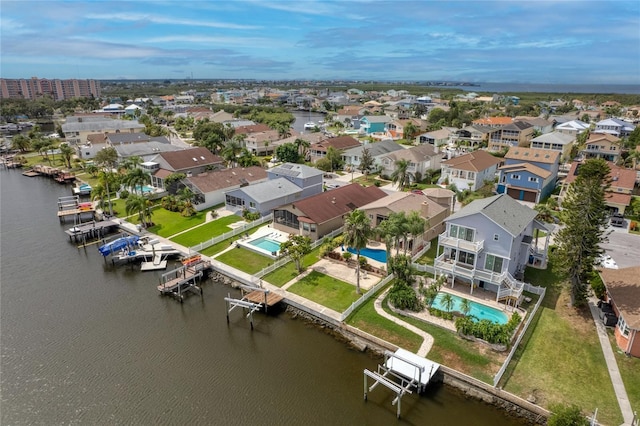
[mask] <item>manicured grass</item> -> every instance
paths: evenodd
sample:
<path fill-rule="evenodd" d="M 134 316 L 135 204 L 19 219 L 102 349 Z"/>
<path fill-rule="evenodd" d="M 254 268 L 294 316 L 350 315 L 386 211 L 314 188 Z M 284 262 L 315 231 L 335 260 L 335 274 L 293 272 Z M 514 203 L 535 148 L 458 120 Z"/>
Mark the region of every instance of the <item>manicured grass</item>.
<path fill-rule="evenodd" d="M 350 325 L 395 345 L 415 353 L 419 348 L 423 341 L 422 337 L 391 321 L 379 315 L 375 310 L 374 304 L 375 300 L 379 295 L 379 293 L 365 302 L 348 317 L 346 322 Z"/>
<path fill-rule="evenodd" d="M 243 248 L 234 248 L 234 249 L 226 252 L 215 258 L 215 260 L 219 261 L 240 270 L 250 274 L 254 274 L 268 266 L 274 262 L 271 258 L 259 254 L 250 250 Z"/>
<path fill-rule="evenodd" d="M 185 217 L 180 214 L 180 212 L 172 212 L 163 208 L 155 209 L 152 215 L 152 221 L 156 224 L 149 228 L 149 232 L 157 234 L 163 237 L 169 237 L 183 231 L 205 222 L 206 214 L 208 210 L 198 212 L 194 215 L 190 217 Z"/>
<path fill-rule="evenodd" d="M 212 257 L 224 250 L 228 248 L 232 243 L 240 238 L 239 235 L 224 240 L 214 245 L 208 247 L 200 251 L 204 255 Z M 247 230 L 245 231 L 251 234 L 256 229 L 265 225 L 264 223 Z"/>
<path fill-rule="evenodd" d="M 640 411 L 640 358 L 631 357 L 624 354 L 624 352 L 618 347 L 612 330 L 608 330 L 610 340 L 623 381 L 632 409 L 636 411 Z"/>
<path fill-rule="evenodd" d="M 268 274 L 263 277 L 265 281 L 278 287 L 281 287 L 288 282 L 299 275 L 294 262 L 289 262 L 287 264 Z M 320 246 L 303 257 L 302 264 L 303 269 L 307 268 L 319 261 L 319 256 Z"/>
<path fill-rule="evenodd" d="M 430 241 L 430 247 L 417 261 L 417 263 L 427 265 L 433 265 L 437 253 L 438 243 L 438 236 Z"/>
<path fill-rule="evenodd" d="M 186 247 L 190 247 L 215 237 L 223 234 L 232 230 L 229 226 L 231 224 L 242 220 L 241 216 L 231 215 L 222 217 L 210 222 L 206 223 L 191 230 L 183 233 L 171 238 L 171 240 Z"/>
<path fill-rule="evenodd" d="M 287 289 L 288 291 L 325 306 L 338 312 L 342 312 L 348 308 L 352 303 L 360 297 L 356 292 L 355 286 L 316 271 L 313 271 Z"/>

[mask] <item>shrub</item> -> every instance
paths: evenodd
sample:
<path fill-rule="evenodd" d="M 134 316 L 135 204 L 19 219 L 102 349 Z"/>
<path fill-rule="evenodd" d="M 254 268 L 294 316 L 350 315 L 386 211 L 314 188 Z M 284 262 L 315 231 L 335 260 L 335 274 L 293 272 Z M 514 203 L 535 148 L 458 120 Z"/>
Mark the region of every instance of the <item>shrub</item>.
<path fill-rule="evenodd" d="M 595 295 L 598 299 L 602 299 L 604 297 L 606 290 L 605 286 L 602 280 L 597 272 L 593 271 L 591 274 L 590 281 L 591 288 L 593 289 Z"/>
<path fill-rule="evenodd" d="M 368 264 L 367 258 L 364 256 L 360 256 L 359 261 L 360 266 L 361 268 L 367 266 Z"/>
<path fill-rule="evenodd" d="M 130 192 L 124 189 L 122 190 L 121 190 L 119 194 L 119 198 L 124 200 L 128 198 Z"/>
<path fill-rule="evenodd" d="M 374 186 L 379 187 L 381 186 L 381 182 L 377 180 L 374 182 Z"/>
<path fill-rule="evenodd" d="M 338 235 L 332 239 L 332 243 L 334 244 L 334 248 L 335 248 L 343 244 L 344 242 L 344 236 L 342 235 Z"/>
<path fill-rule="evenodd" d="M 244 210 L 242 214 L 242 216 L 245 220 L 249 222 L 253 221 L 258 220 L 261 216 L 259 212 L 251 212 L 247 210 Z"/>
<path fill-rule="evenodd" d="M 576 405 L 569 405 L 556 404 L 551 407 L 552 414 L 547 421 L 547 426 L 588 426 L 589 422 L 586 417 L 582 415 L 580 408 Z"/>
<path fill-rule="evenodd" d="M 638 231 L 638 223 L 635 221 L 631 221 L 630 224 L 630 230 L 633 231 Z"/>
<path fill-rule="evenodd" d="M 397 309 L 408 310 L 417 312 L 423 309 L 423 305 L 419 300 L 415 291 L 410 287 L 400 282 L 396 282 L 390 291 L 389 295 L 390 301 Z"/>
<path fill-rule="evenodd" d="M 349 261 L 353 255 L 351 252 L 345 251 L 347 252 L 342 253 L 342 257 L 347 261 Z"/>

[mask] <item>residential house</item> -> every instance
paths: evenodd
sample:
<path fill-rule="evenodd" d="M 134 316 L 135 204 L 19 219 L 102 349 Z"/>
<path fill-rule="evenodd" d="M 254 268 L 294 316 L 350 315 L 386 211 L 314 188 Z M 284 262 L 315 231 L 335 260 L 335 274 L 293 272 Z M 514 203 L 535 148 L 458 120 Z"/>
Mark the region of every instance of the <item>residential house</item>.
<path fill-rule="evenodd" d="M 608 161 L 610 171 L 607 177 L 608 183 L 605 196 L 605 203 L 612 213 L 617 213 L 624 214 L 626 208 L 630 205 L 636 179 L 636 172 L 632 169 L 628 169 L 618 166 L 614 163 Z M 574 161 L 565 180 L 564 179 L 560 195 L 561 200 L 565 196 L 569 186 L 574 182 L 579 173 L 579 171 L 582 161 Z"/>
<path fill-rule="evenodd" d="M 514 118 L 514 122 L 519 121 L 523 121 L 533 126 L 535 132 L 543 134 L 549 133 L 549 132 L 553 131 L 553 125 L 554 125 L 553 121 L 548 120 L 541 117 L 518 116 Z"/>
<path fill-rule="evenodd" d="M 164 188 L 164 180 L 170 175 L 174 173 L 184 173 L 187 177 L 200 174 L 206 171 L 218 168 L 222 168 L 224 163 L 223 159 L 218 156 L 213 154 L 207 149 L 203 147 L 195 147 L 193 148 L 170 152 L 163 152 L 158 154 L 141 165 L 143 169 L 151 174 L 151 185 L 157 188 Z"/>
<path fill-rule="evenodd" d="M 539 149 L 550 150 L 559 152 L 561 156 L 561 161 L 563 162 L 571 159 L 571 151 L 576 139 L 575 136 L 567 133 L 562 133 L 558 131 L 554 131 L 539 136 L 531 140 L 530 148 Z"/>
<path fill-rule="evenodd" d="M 397 151 L 405 149 L 405 148 L 392 140 L 382 140 L 382 141 L 371 143 L 366 142 L 359 146 L 346 150 L 342 154 L 342 158 L 344 162 L 345 166 L 351 166 L 357 169 L 360 165 L 362 157 L 362 153 L 364 149 L 367 149 L 374 162 L 370 170 L 375 170 L 381 163 L 381 158 L 385 155 Z"/>
<path fill-rule="evenodd" d="M 417 211 L 427 222 L 424 234 L 416 236 L 410 236 L 407 242 L 407 250 L 409 254 L 414 254 L 423 248 L 426 243 L 444 231 L 445 227 L 444 220 L 450 215 L 451 211 L 447 208 L 428 198 L 423 195 L 406 192 L 394 192 L 388 196 L 369 203 L 360 208 L 368 217 L 373 228 L 377 227 L 393 213 Z M 401 245 L 400 249 L 405 249 Z"/>
<path fill-rule="evenodd" d="M 456 200 L 456 193 L 450 190 L 442 188 L 426 188 L 421 191 L 429 199 L 435 202 L 441 206 L 447 209 L 450 213 L 454 211 L 454 208 Z"/>
<path fill-rule="evenodd" d="M 338 111 L 334 121 L 342 123 L 350 123 L 354 117 L 358 117 L 362 115 L 365 107 L 361 105 L 349 105 L 345 106 Z"/>
<path fill-rule="evenodd" d="M 577 119 L 558 124 L 555 128 L 555 131 L 560 133 L 567 134 L 571 135 L 575 137 L 589 130 L 590 126 L 589 124 Z"/>
<path fill-rule="evenodd" d="M 252 166 L 247 168 L 239 168 L 221 169 L 190 176 L 182 180 L 183 185 L 190 188 L 195 195 L 194 207 L 199 211 L 206 209 L 225 202 L 225 193 L 238 188 L 263 182 L 267 180 L 267 173 L 264 168 L 257 166 Z"/>
<path fill-rule="evenodd" d="M 585 159 L 596 158 L 601 158 L 607 161 L 613 162 L 617 162 L 621 153 L 622 144 L 621 143 L 621 139 L 611 134 L 603 133 L 591 133 L 588 139 L 585 143 L 585 147 L 581 152 Z"/>
<path fill-rule="evenodd" d="M 110 147 L 115 148 L 118 155 L 118 161 L 131 157 L 136 156 L 146 161 L 157 155 L 160 152 L 165 152 L 183 150 L 184 148 L 172 145 L 168 139 L 164 136 L 156 137 L 151 137 L 143 133 L 101 133 L 88 135 L 86 143 L 75 147 L 76 154 L 80 159 L 89 160 L 93 159 L 100 150 Z"/>
<path fill-rule="evenodd" d="M 504 164 L 499 169 L 500 174 L 496 191 L 501 194 L 508 194 L 513 199 L 537 203 L 549 196 L 555 188 L 558 175 L 560 153 L 556 151 L 519 147 L 512 147 L 504 157 Z"/>
<path fill-rule="evenodd" d="M 410 122 L 418 131 L 424 124 L 423 120 L 418 119 L 414 118 L 412 119 L 396 119 L 386 124 L 386 132 L 388 136 L 395 140 L 402 139 L 408 139 L 405 133 L 405 128 Z"/>
<path fill-rule="evenodd" d="M 326 156 L 330 146 L 337 151 L 342 152 L 349 149 L 361 146 L 361 143 L 356 139 L 350 136 L 339 136 L 320 141 L 320 142 L 313 144 L 309 147 L 309 154 L 311 161 L 315 161 Z"/>
<path fill-rule="evenodd" d="M 117 120 L 100 116 L 71 116 L 66 118 L 66 122 L 61 126 L 67 142 L 72 145 L 80 145 L 88 141 L 87 137 L 91 134 L 99 133 L 103 134 L 108 133 L 143 133 L 146 126 L 134 120 Z"/>
<path fill-rule="evenodd" d="M 596 127 L 593 133 L 601 133 L 610 134 L 617 137 L 622 138 L 629 136 L 635 128 L 634 124 L 615 118 L 607 118 L 607 119 L 596 122 Z"/>
<path fill-rule="evenodd" d="M 258 212 L 262 215 L 266 215 L 279 206 L 299 201 L 310 196 L 323 192 L 323 171 L 301 164 L 285 163 L 267 170 L 267 181 L 226 192 L 225 197 L 226 208 L 237 213 L 247 210 L 253 212 Z"/>
<path fill-rule="evenodd" d="M 440 169 L 441 155 L 436 152 L 434 147 L 428 144 L 422 145 L 414 146 L 407 149 L 395 151 L 385 155 L 381 159 L 382 169 L 381 174 L 387 176 L 391 176 L 396 168 L 396 162 L 400 160 L 406 160 L 408 163 L 407 171 L 415 178 L 417 173 L 421 176 L 426 176 L 428 172 Z"/>
<path fill-rule="evenodd" d="M 393 120 L 405 120 L 411 117 L 411 109 L 398 104 L 395 105 L 392 105 L 388 107 L 385 107 L 384 111 L 385 115 L 389 117 Z"/>
<path fill-rule="evenodd" d="M 457 284 L 468 285 L 471 295 L 476 287 L 496 293 L 496 300 L 516 305 L 521 301 L 524 284 L 521 280 L 525 266 L 531 266 L 544 269 L 547 265 L 547 252 L 549 237 L 549 229 L 535 219 L 537 212 L 504 194 L 500 194 L 488 198 L 475 200 L 446 219 L 446 229 L 438 238 L 438 248 L 434 266 L 436 275 L 446 275 L 452 285 Z M 536 229 L 542 230 L 547 233 L 543 241 L 538 241 Z"/>
<path fill-rule="evenodd" d="M 273 154 L 278 144 L 276 142 L 282 139 L 279 130 L 270 130 L 259 132 L 254 132 L 246 134 L 243 142 L 245 147 L 255 155 L 266 155 Z"/>
<path fill-rule="evenodd" d="M 273 209 L 274 220 L 273 227 L 278 230 L 289 233 L 307 236 L 314 241 L 344 225 L 344 216 L 354 210 L 373 201 L 386 197 L 387 193 L 374 186 L 364 187 L 358 184 L 350 184 L 335 189 L 317 194 L 298 201 L 288 203 Z"/>
<path fill-rule="evenodd" d="M 513 119 L 510 117 L 497 116 L 495 117 L 488 117 L 475 120 L 471 123 L 474 125 L 485 126 L 493 128 L 500 128 L 507 125 L 512 123 Z"/>
<path fill-rule="evenodd" d="M 493 127 L 482 125 L 474 124 L 472 125 L 466 126 L 461 129 L 454 131 L 451 137 L 451 142 L 459 146 L 464 146 L 474 148 L 483 145 L 488 145 L 489 135 L 493 131 Z"/>
<path fill-rule="evenodd" d="M 360 118 L 360 127 L 365 133 L 369 135 L 377 133 L 386 133 L 387 129 L 387 125 L 393 120 L 389 117 L 384 115 L 376 116 L 372 115 L 368 115 Z"/>
<path fill-rule="evenodd" d="M 433 146 L 438 150 L 443 146 L 447 145 L 455 132 L 450 128 L 444 128 L 433 131 L 420 134 L 415 138 L 419 144 L 429 144 Z"/>
<path fill-rule="evenodd" d="M 499 128 L 490 133 L 488 149 L 495 152 L 517 146 L 529 146 L 530 142 L 533 137 L 534 129 L 531 124 L 521 121 L 514 121 L 514 122 Z"/>
<path fill-rule="evenodd" d="M 454 157 L 441 163 L 441 176 L 439 180 L 440 183 L 447 182 L 455 185 L 458 190 L 464 190 L 468 189 L 475 191 L 484 186 L 487 181 L 493 184 L 499 165 L 503 160 L 494 156 L 483 150 L 478 150 L 456 157 Z"/>
<path fill-rule="evenodd" d="M 625 354 L 637 357 L 640 357 L 640 266 L 617 269 L 608 269 L 604 268 L 599 272 L 606 289 L 606 301 L 610 303 L 613 310 L 618 319 L 614 331 L 614 335 L 617 345 Z"/>

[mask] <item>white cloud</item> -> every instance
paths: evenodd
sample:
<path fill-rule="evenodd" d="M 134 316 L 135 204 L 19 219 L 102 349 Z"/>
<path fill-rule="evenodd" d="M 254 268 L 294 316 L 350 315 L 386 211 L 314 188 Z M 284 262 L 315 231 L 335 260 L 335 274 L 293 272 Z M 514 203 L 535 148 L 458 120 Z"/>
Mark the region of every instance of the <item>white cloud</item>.
<path fill-rule="evenodd" d="M 197 20 L 166 16 L 161 16 L 149 14 L 137 13 L 107 13 L 105 14 L 90 14 L 86 15 L 87 19 L 106 21 L 111 20 L 117 21 L 148 22 L 158 24 L 173 25 L 194 26 L 225 29 L 246 30 L 255 30 L 263 28 L 258 26 L 238 24 L 231 22 L 218 22 L 207 19 L 205 20 Z"/>

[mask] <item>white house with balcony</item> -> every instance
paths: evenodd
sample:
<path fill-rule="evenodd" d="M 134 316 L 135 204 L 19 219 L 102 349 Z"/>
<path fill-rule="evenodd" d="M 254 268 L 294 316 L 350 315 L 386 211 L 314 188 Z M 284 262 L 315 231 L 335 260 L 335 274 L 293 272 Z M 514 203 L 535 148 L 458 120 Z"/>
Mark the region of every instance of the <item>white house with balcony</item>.
<path fill-rule="evenodd" d="M 550 232 L 543 224 L 535 219 L 537 212 L 504 194 L 476 200 L 446 219 L 446 230 L 438 237 L 438 249 L 434 267 L 437 275 L 446 275 L 452 285 L 457 284 L 468 285 L 470 294 L 478 287 L 496 293 L 496 300 L 517 306 L 521 300 L 525 284 L 522 280 L 525 266 L 529 266 L 545 269 L 547 265 L 547 252 Z M 545 231 L 544 237 L 538 238 L 538 231 Z"/>

